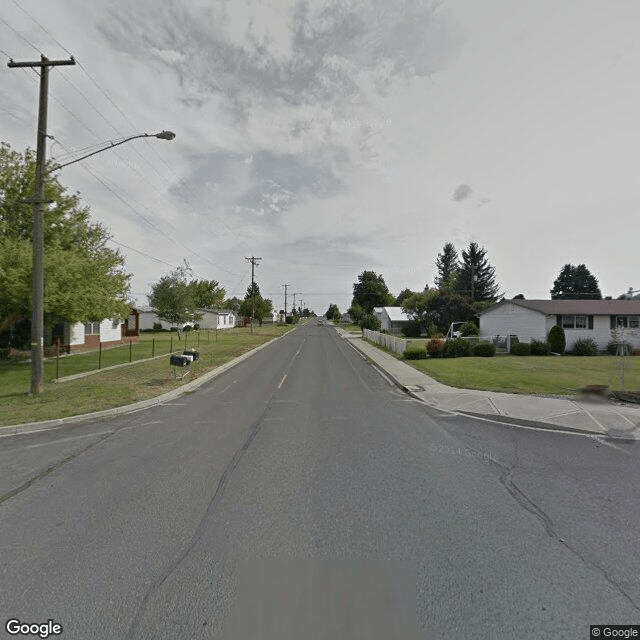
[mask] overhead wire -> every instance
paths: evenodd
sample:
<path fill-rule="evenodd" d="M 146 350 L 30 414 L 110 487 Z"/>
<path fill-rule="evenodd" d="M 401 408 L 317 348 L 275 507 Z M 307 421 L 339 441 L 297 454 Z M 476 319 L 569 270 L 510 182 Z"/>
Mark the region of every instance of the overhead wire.
<path fill-rule="evenodd" d="M 150 226 L 159 233 L 163 235 L 186 250 L 191 254 L 197 257 L 201 260 L 232 275 L 238 275 L 238 274 L 220 265 L 201 255 L 192 248 L 182 243 L 175 238 L 167 234 L 159 227 L 142 214 L 112 187 L 94 171 L 90 170 L 85 164 L 83 168 L 89 173 L 109 191 L 133 212 L 140 217 Z M 53 93 L 51 96 L 55 102 L 61 106 L 65 110 L 88 131 L 95 137 L 98 138 L 98 134 L 60 100 Z M 38 51 L 38 49 L 9 24 L 4 19 L 0 18 L 6 25 L 33 48 Z M 65 157 L 72 157 L 80 152 L 73 152 L 67 149 Z M 117 131 L 115 127 L 111 125 L 104 115 L 98 112 L 101 116 L 113 129 Z M 165 223 L 177 232 L 178 230 L 170 223 Z M 39 77 L 38 73 L 35 69 L 31 69 L 35 76 Z M 135 171 L 144 179 L 146 178 L 134 168 L 130 167 Z M 66 146 L 58 140 L 55 140 L 64 148 Z M 49 34 L 59 45 L 58 41 Z M 87 100 L 94 109 L 92 104 Z M 14 4 L 18 5 L 14 0 Z M 34 18 L 35 22 L 40 26 Z M 28 69 L 23 69 L 28 72 Z M 63 48 L 69 53 L 67 49 Z M 98 147 L 101 145 L 95 145 Z"/>
<path fill-rule="evenodd" d="M 133 122 L 91 75 L 80 61 L 75 58 L 76 63 L 95 86 L 131 126 L 136 127 Z M 74 56 L 60 41 L 16 0 L 12 0 L 13 4 L 17 7 L 27 16 L 46 34 L 69 55 Z M 186 187 L 187 194 L 192 195 L 192 191 L 184 179 L 177 176 L 172 168 L 157 152 L 153 147 L 147 147 L 155 154 L 170 172 L 175 182 L 180 186 Z M 224 218 L 210 211 L 208 215 L 213 217 L 233 236 L 244 246 L 245 250 L 250 251 L 245 239 L 236 233 L 226 222 Z M 116 132 L 121 133 L 89 100 L 62 72 L 61 76 L 69 82 L 87 102 Z M 162 176 L 152 164 L 134 147 L 134 153 L 141 157 L 163 181 L 163 185 L 166 181 L 166 177 Z M 99 137 L 88 127 L 65 105 L 63 106 L 67 111 L 96 137 Z M 39 49 L 31 43 L 8 24 L 5 23 L 34 49 Z M 249 237 L 256 245 L 256 241 L 246 229 L 243 234 Z M 191 204 L 196 204 L 190 198 Z M 141 176 L 147 181 L 147 177 Z"/>

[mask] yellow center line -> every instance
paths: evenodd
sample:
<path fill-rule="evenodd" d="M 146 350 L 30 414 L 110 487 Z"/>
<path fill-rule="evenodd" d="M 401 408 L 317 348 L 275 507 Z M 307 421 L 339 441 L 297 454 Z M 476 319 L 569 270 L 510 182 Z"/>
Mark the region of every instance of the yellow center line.
<path fill-rule="evenodd" d="M 281 388 L 287 376 L 287 374 L 284 374 L 284 375 L 278 386 L 278 388 Z"/>

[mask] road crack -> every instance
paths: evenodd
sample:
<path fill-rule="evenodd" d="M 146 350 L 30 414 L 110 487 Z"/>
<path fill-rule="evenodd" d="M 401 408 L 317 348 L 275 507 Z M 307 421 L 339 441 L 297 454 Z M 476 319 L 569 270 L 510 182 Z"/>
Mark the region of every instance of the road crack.
<path fill-rule="evenodd" d="M 126 638 L 134 639 L 139 637 L 139 628 L 150 601 L 185 560 L 202 537 L 214 512 L 217 508 L 223 496 L 231 477 L 238 466 L 242 458 L 249 448 L 265 422 L 265 418 L 275 398 L 275 393 L 267 404 L 263 412 L 252 425 L 245 440 L 222 472 L 215 491 L 205 511 L 189 541 L 182 551 L 162 572 L 152 583 L 147 590 L 130 625 Z"/>
<path fill-rule="evenodd" d="M 521 507 L 539 519 L 547 535 L 562 545 L 580 560 L 583 564 L 599 573 L 611 587 L 623 596 L 632 606 L 636 611 L 640 612 L 640 607 L 623 587 L 614 580 L 605 569 L 582 554 L 556 532 L 553 521 L 544 510 L 526 495 L 523 490 L 518 487 L 513 480 L 513 475 L 519 463 L 519 456 L 517 440 L 514 441 L 514 462 L 510 467 L 495 461 L 493 462 L 503 470 L 499 481 Z"/>

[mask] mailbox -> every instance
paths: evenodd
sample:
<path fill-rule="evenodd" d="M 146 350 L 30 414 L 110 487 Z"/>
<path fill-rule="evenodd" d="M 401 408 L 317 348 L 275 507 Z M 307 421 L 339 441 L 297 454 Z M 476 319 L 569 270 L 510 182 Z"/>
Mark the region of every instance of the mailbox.
<path fill-rule="evenodd" d="M 177 367 L 185 367 L 190 365 L 191 361 L 192 360 L 183 355 L 170 355 L 170 365 Z"/>
<path fill-rule="evenodd" d="M 198 352 L 194 350 L 186 350 L 182 352 L 184 356 L 191 356 L 193 361 L 198 360 L 199 358 L 199 352 Z"/>

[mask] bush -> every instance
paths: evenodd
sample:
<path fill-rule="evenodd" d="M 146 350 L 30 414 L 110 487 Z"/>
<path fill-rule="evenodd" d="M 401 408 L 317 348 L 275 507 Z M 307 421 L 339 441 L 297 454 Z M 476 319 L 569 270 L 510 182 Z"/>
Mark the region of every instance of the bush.
<path fill-rule="evenodd" d="M 162 324 L 158 322 L 154 322 L 153 325 L 153 331 L 160 331 L 163 329 Z"/>
<path fill-rule="evenodd" d="M 426 349 L 427 352 L 430 356 L 435 358 L 444 357 L 445 351 L 445 341 L 439 338 L 432 338 L 427 342 Z"/>
<path fill-rule="evenodd" d="M 194 330 L 200 330 L 200 325 L 199 323 L 195 323 L 193 327 Z"/>
<path fill-rule="evenodd" d="M 530 349 L 531 355 L 536 355 L 541 356 L 548 355 L 550 351 L 550 347 L 548 343 L 549 342 L 533 339 L 530 344 Z"/>
<path fill-rule="evenodd" d="M 446 340 L 445 349 L 445 357 L 451 358 L 469 356 L 470 354 L 470 346 L 467 340 L 460 338 Z"/>
<path fill-rule="evenodd" d="M 376 315 L 370 314 L 364 314 L 359 323 L 360 328 L 364 330 L 365 329 L 376 331 L 380 331 L 380 321 Z"/>
<path fill-rule="evenodd" d="M 554 325 L 549 332 L 547 340 L 549 344 L 551 352 L 560 354 L 564 353 L 566 345 L 566 339 L 564 329 L 558 325 Z"/>
<path fill-rule="evenodd" d="M 426 349 L 417 345 L 413 345 L 405 349 L 403 353 L 403 357 L 408 360 L 415 360 L 426 359 L 427 355 Z"/>
<path fill-rule="evenodd" d="M 192 330 L 192 326 L 190 325 L 185 325 L 182 330 L 184 331 L 182 332 L 190 332 Z"/>
<path fill-rule="evenodd" d="M 479 336 L 479 329 L 477 325 L 472 321 L 468 321 L 461 325 L 459 329 L 460 332 L 463 337 L 475 336 Z"/>
<path fill-rule="evenodd" d="M 420 337 L 421 333 L 421 325 L 419 321 L 415 320 L 411 320 L 411 321 L 407 323 L 401 328 L 401 332 L 404 336 L 409 337 Z"/>
<path fill-rule="evenodd" d="M 495 355 L 496 349 L 495 345 L 487 342 L 483 342 L 475 345 L 472 350 L 472 355 L 476 357 L 492 357 Z"/>
<path fill-rule="evenodd" d="M 9 358 L 9 353 L 10 349 L 8 348 L 0 348 L 0 360 L 8 360 Z"/>
<path fill-rule="evenodd" d="M 592 356 L 597 355 L 598 351 L 597 345 L 594 339 L 590 338 L 581 338 L 576 341 L 573 348 L 573 352 L 578 356 Z"/>
<path fill-rule="evenodd" d="M 613 355 L 618 355 L 618 348 L 619 344 L 616 341 L 612 340 L 607 344 L 606 350 L 608 354 Z M 631 344 L 627 342 L 623 343 L 624 350 L 624 354 L 628 355 L 632 353 L 633 348 Z"/>
<path fill-rule="evenodd" d="M 510 353 L 517 356 L 529 356 L 531 353 L 531 346 L 527 343 L 523 343 L 517 342 L 511 344 Z"/>

